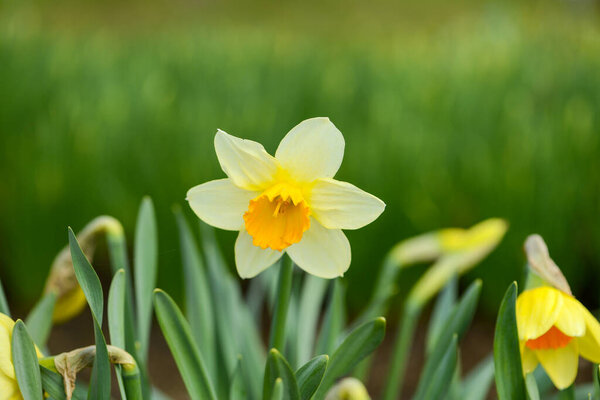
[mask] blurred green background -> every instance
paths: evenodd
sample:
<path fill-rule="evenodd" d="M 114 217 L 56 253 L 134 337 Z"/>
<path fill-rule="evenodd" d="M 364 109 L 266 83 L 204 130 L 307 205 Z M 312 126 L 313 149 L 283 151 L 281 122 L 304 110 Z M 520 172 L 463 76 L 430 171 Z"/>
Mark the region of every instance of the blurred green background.
<path fill-rule="evenodd" d="M 582 1 L 513 3 L 427 0 L 416 4 L 388 1 L 230 2 L 177 0 L 172 2 L 52 2 L 4 1 L 0 5 L 0 275 L 12 302 L 26 308 L 40 295 L 51 260 L 67 241 L 66 226 L 79 230 L 96 215 L 109 214 L 123 221 L 131 244 L 140 198 L 149 194 L 155 202 L 160 230 L 160 287 L 177 294 L 181 279 L 178 239 L 171 206 L 182 204 L 188 187 L 222 176 L 212 144 L 216 129 L 259 141 L 272 153 L 285 133 L 304 118 L 327 115 L 346 136 L 346 155 L 337 178 L 352 182 L 387 202 L 385 214 L 367 228 L 349 233 L 354 262 L 347 276 L 350 304 L 355 310 L 365 302 L 385 252 L 400 239 L 449 225 L 467 227 L 486 217 L 505 217 L 512 225 L 500 248 L 470 275 L 484 278 L 483 310 L 492 316 L 508 283 L 521 277 L 523 262 L 521 243 L 532 232 L 543 234 L 557 263 L 563 268 L 576 293 L 591 305 L 598 305 L 600 222 L 600 25 L 598 2 Z M 222 232 L 222 246 L 232 261 L 234 233 Z"/>

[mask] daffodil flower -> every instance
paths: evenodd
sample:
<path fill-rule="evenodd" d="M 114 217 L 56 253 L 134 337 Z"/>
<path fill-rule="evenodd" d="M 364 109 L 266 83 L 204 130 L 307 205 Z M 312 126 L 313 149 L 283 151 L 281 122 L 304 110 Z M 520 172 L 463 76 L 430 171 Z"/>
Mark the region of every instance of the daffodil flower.
<path fill-rule="evenodd" d="M 0 313 L 0 400 L 23 400 L 16 378 L 14 366 L 12 360 L 12 334 L 15 323 L 10 317 Z M 38 358 L 43 355 L 36 349 L 38 352 Z"/>
<path fill-rule="evenodd" d="M 525 374 L 533 372 L 540 362 L 556 387 L 561 390 L 570 386 L 576 379 L 579 355 L 595 363 L 600 363 L 600 325 L 594 316 L 578 301 L 572 295 L 569 285 L 559 268 L 550 257 L 546 244 L 539 235 L 532 235 L 527 238 L 525 245 L 530 274 L 538 277 L 541 285 L 524 291 L 517 299 L 516 308 L 518 331 L 523 369 Z"/>
<path fill-rule="evenodd" d="M 563 389 L 569 387 L 576 379 L 579 355 L 595 363 L 600 363 L 600 324 L 584 306 L 572 296 L 552 287 L 545 286 L 525 291 L 518 297 L 516 307 L 519 338 L 524 373 L 531 373 L 540 362 L 557 389 Z"/>
<path fill-rule="evenodd" d="M 221 229 L 239 231 L 235 246 L 235 258 L 238 274 L 243 278 L 254 277 L 277 261 L 285 251 L 297 265 L 308 273 L 324 278 L 332 278 L 343 275 L 350 265 L 351 254 L 350 245 L 342 229 L 358 229 L 372 222 L 383 212 L 385 205 L 380 199 L 348 183 L 333 179 L 341 164 L 345 145 L 343 136 L 328 118 L 313 118 L 301 122 L 283 138 L 274 156 L 269 155 L 261 144 L 232 136 L 218 129 L 214 141 L 217 158 L 227 178 L 211 181 L 192 188 L 186 194 L 192 210 L 205 222 Z"/>

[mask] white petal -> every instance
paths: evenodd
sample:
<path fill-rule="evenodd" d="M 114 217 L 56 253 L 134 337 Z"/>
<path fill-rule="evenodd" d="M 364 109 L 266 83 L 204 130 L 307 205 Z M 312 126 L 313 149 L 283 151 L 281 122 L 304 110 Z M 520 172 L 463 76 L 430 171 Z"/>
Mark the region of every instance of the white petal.
<path fill-rule="evenodd" d="M 385 208 L 385 204 L 381 200 L 349 183 L 327 178 L 322 179 L 318 179 L 312 189 L 310 196 L 309 204 L 314 217 L 324 226 L 329 229 L 358 229 L 372 222 L 382 213 Z"/>
<path fill-rule="evenodd" d="M 274 176 L 278 170 L 278 164 L 274 157 L 268 154 L 262 145 L 254 141 L 238 138 L 228 134 L 222 130 L 218 130 L 214 140 L 215 148 L 220 165 L 223 170 L 236 186 L 249 190 L 263 190 L 271 184 Z"/>
<path fill-rule="evenodd" d="M 309 182 L 322 177 L 330 178 L 334 176 L 340 167 L 343 157 L 345 144 L 343 136 L 328 118 L 312 118 L 302 122 L 290 130 L 280 143 L 275 156 L 283 168 L 290 173 L 292 178 L 300 182 Z"/>
<path fill-rule="evenodd" d="M 341 230 L 337 229 L 330 230 L 324 227 L 312 217 L 310 228 L 303 235 L 301 241 L 287 248 L 286 251 L 295 263 L 303 270 L 315 276 L 322 278 L 329 279 L 341 276 L 346 272 L 349 267 L 351 259 L 351 251 L 349 241 Z"/>
<path fill-rule="evenodd" d="M 243 216 L 244 212 L 248 209 L 249 201 L 257 196 L 260 192 L 254 192 L 239 188 L 232 183 L 230 179 L 221 179 L 207 182 L 192 188 L 187 192 L 187 199 L 192 209 L 200 219 L 211 225 L 221 229 L 230 230 L 239 230 L 244 226 Z"/>
<path fill-rule="evenodd" d="M 275 250 L 269 248 L 263 249 L 252 244 L 252 237 L 243 229 L 239 234 L 235 244 L 235 259 L 237 271 L 240 277 L 244 279 L 254 277 L 275 263 L 283 254 L 283 252 Z"/>

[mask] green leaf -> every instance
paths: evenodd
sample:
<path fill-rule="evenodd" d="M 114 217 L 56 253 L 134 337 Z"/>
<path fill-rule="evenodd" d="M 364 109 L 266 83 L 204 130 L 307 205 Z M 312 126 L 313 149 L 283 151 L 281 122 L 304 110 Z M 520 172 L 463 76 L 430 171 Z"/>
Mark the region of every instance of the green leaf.
<path fill-rule="evenodd" d="M 205 366 L 198 348 L 192 336 L 189 325 L 185 320 L 180 310 L 170 296 L 161 290 L 157 289 L 154 292 L 154 302 L 157 318 L 162 331 L 180 372 L 189 395 L 193 399 L 208 399 L 215 400 L 216 396 L 214 390 L 206 372 Z"/>
<path fill-rule="evenodd" d="M 473 318 L 481 291 L 481 281 L 476 279 L 470 286 L 462 297 L 459 303 L 454 306 L 452 311 L 447 317 L 443 324 L 440 334 L 435 343 L 423 369 L 416 392 L 415 398 L 421 398 L 431 385 L 430 383 L 436 370 L 443 357 L 447 354 L 447 350 L 452 341 L 456 333 L 458 340 L 462 339 Z"/>
<path fill-rule="evenodd" d="M 49 395 L 52 400 L 66 400 L 66 395 L 64 389 L 64 383 L 61 375 L 47 368 L 40 366 L 41 375 L 43 390 Z M 73 394 L 72 400 L 84 400 L 86 397 L 86 387 L 78 382 Z"/>
<path fill-rule="evenodd" d="M 111 344 L 122 349 L 125 348 L 125 275 L 125 270 L 120 270 L 115 273 L 109 290 L 108 303 L 108 323 L 111 341 Z"/>
<path fill-rule="evenodd" d="M 0 313 L 4 314 L 10 317 L 11 317 L 10 309 L 8 305 L 2 283 L 0 282 Z"/>
<path fill-rule="evenodd" d="M 296 354 L 297 364 L 305 364 L 310 358 L 313 353 L 316 330 L 321 309 L 327 286 L 327 280 L 306 274 L 303 284 L 300 299 L 297 321 L 298 321 Z"/>
<path fill-rule="evenodd" d="M 525 382 L 527 394 L 529 400 L 540 400 L 539 389 L 538 391 L 537 383 L 535 377 L 533 373 L 528 373 L 525 378 Z"/>
<path fill-rule="evenodd" d="M 125 271 L 122 269 L 115 273 L 109 290 L 108 303 L 108 322 L 111 344 L 124 350 L 126 341 L 125 336 Z M 121 377 L 122 367 L 117 364 L 115 367 L 117 379 L 122 398 L 127 398 L 125 394 L 125 389 L 122 376 Z"/>
<path fill-rule="evenodd" d="M 333 289 L 329 299 L 327 308 L 323 319 L 323 323 L 317 340 L 316 351 L 317 354 L 331 354 L 334 350 L 342 333 L 345 322 L 345 289 L 341 280 L 338 278 L 333 281 Z"/>
<path fill-rule="evenodd" d="M 231 384 L 230 383 L 229 398 L 231 400 L 246 399 L 248 398 L 248 394 L 244 383 L 242 365 L 242 358 L 240 355 L 238 358 L 238 362 L 230 380 Z"/>
<path fill-rule="evenodd" d="M 88 398 L 92 400 L 110 400 L 111 380 L 110 364 L 104 336 L 101 328 L 104 304 L 102 288 L 98 277 L 87 259 L 81 249 L 74 233 L 71 228 L 68 229 L 70 250 L 76 277 L 85 295 L 93 316 L 96 353 L 94 360 Z"/>
<path fill-rule="evenodd" d="M 189 322 L 197 344 L 210 372 L 216 369 L 214 358 L 215 338 L 213 309 L 208 280 L 205 271 L 205 267 L 194 238 L 188 224 L 178 207 L 175 214 L 179 230 L 185 286 L 186 316 Z"/>
<path fill-rule="evenodd" d="M 301 367 L 295 373 L 299 388 L 300 394 L 300 398 L 303 400 L 309 400 L 316 391 L 322 381 L 329 361 L 329 356 L 325 355 L 319 355 L 309 361 Z"/>
<path fill-rule="evenodd" d="M 426 388 L 421 395 L 417 394 L 414 400 L 439 399 L 444 398 L 444 394 L 450 386 L 455 371 L 457 366 L 457 343 L 458 339 L 456 333 L 452 339 L 450 344 L 447 348 L 436 369 L 430 380 L 428 380 Z"/>
<path fill-rule="evenodd" d="M 462 386 L 462 393 L 460 399 L 465 400 L 483 400 L 487 398 L 494 376 L 494 362 L 493 357 L 491 354 L 474 367 L 464 380 Z"/>
<path fill-rule="evenodd" d="M 24 400 L 43 400 L 42 389 L 42 384 L 39 365 L 35 345 L 23 321 L 17 320 L 13 329 L 12 338 L 12 359 L 19 388 Z"/>
<path fill-rule="evenodd" d="M 558 400 L 574 400 L 579 397 L 577 397 L 575 391 L 575 387 L 573 383 L 571 386 L 565 389 L 558 392 L 556 398 Z M 587 388 L 582 391 L 583 395 L 587 397 L 587 392 L 588 392 Z"/>
<path fill-rule="evenodd" d="M 593 364 L 592 374 L 593 376 L 593 399 L 596 400 L 600 400 L 600 369 L 598 364 Z"/>
<path fill-rule="evenodd" d="M 495 376 L 496 386 L 499 400 L 525 400 L 526 396 L 520 355 L 515 308 L 517 296 L 517 285 L 514 281 L 507 290 L 501 304 L 498 314 L 495 331 L 494 344 Z"/>
<path fill-rule="evenodd" d="M 456 302 L 458 289 L 458 280 L 456 275 L 451 279 L 450 279 L 442 291 L 438 296 L 430 319 L 426 342 L 426 353 L 430 354 L 433 349 L 433 347 L 443 329 L 449 315 L 451 313 Z"/>
<path fill-rule="evenodd" d="M 140 344 L 139 355 L 145 364 L 148 354 L 150 332 L 152 317 L 152 294 L 155 287 L 157 271 L 157 258 L 158 254 L 157 231 L 154 209 L 153 203 L 149 197 L 145 197 L 142 202 L 138 214 L 136 226 L 134 250 L 134 259 L 135 289 L 137 312 L 137 331 Z"/>
<path fill-rule="evenodd" d="M 105 339 L 102 330 L 97 322 L 94 325 L 94 329 L 96 352 L 95 358 L 93 364 L 92 373 L 89 392 L 88 399 L 93 400 L 109 400 L 111 391 L 111 374 L 109 357 Z"/>
<path fill-rule="evenodd" d="M 109 230 L 107 233 L 107 243 L 111 264 L 111 269 L 115 275 L 119 270 L 123 270 L 125 275 L 125 297 L 124 326 L 125 344 L 123 348 L 133 356 L 137 363 L 140 370 L 142 384 L 142 388 L 145 398 L 150 397 L 151 391 L 150 385 L 148 381 L 148 375 L 146 366 L 141 359 L 139 353 L 138 348 L 136 344 L 137 340 L 135 321 L 133 294 L 132 277 L 128 259 L 126 239 L 122 230 Z M 119 370 L 118 365 L 115 369 Z"/>
<path fill-rule="evenodd" d="M 360 361 L 376 349 L 384 338 L 386 322 L 384 318 L 381 317 L 365 323 L 351 332 L 337 349 L 332 356 L 322 382 L 314 396 L 314 400 L 320 400 L 324 399 L 326 393 L 336 380 L 348 372 Z"/>
<path fill-rule="evenodd" d="M 31 311 L 26 320 L 29 331 L 34 341 L 40 349 L 45 347 L 45 346 L 52 327 L 52 317 L 57 297 L 55 293 L 51 292 L 44 295 Z"/>
<path fill-rule="evenodd" d="M 267 400 L 273 397 L 272 391 L 277 379 L 282 378 L 284 388 L 283 398 L 287 400 L 300 400 L 300 395 L 297 382 L 294 373 L 289 364 L 277 349 L 272 348 L 267 358 L 264 377 L 263 396 L 263 400 Z"/>
<path fill-rule="evenodd" d="M 71 228 L 68 229 L 70 250 L 76 277 L 84 293 L 93 315 L 99 325 L 102 325 L 103 311 L 103 294 L 100 280 L 82 251 L 74 233 Z"/>
<path fill-rule="evenodd" d="M 284 386 L 283 381 L 280 377 L 275 380 L 274 386 L 273 384 L 272 394 L 270 398 L 272 400 L 283 400 L 284 398 Z"/>

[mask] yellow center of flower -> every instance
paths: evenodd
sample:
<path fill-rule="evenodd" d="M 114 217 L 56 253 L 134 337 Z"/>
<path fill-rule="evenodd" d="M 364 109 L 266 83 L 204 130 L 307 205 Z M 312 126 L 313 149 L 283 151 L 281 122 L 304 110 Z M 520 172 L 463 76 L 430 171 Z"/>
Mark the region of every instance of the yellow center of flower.
<path fill-rule="evenodd" d="M 564 333 L 554 326 L 552 326 L 548 331 L 538 338 L 529 340 L 526 342 L 526 346 L 534 350 L 538 350 L 555 349 L 562 348 L 568 345 L 572 338 Z"/>
<path fill-rule="evenodd" d="M 248 211 L 243 215 L 246 230 L 253 238 L 253 244 L 264 249 L 269 248 L 280 251 L 291 245 L 300 241 L 304 233 L 310 226 L 310 209 L 305 200 L 300 189 L 286 183 L 279 183 L 270 188 L 254 199 L 250 201 Z"/>

